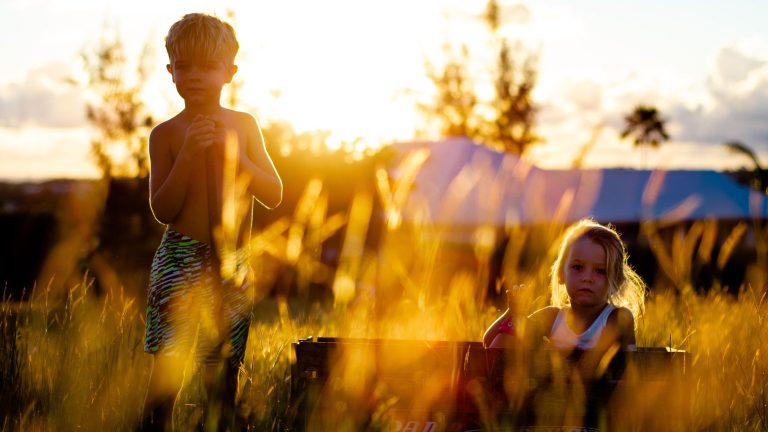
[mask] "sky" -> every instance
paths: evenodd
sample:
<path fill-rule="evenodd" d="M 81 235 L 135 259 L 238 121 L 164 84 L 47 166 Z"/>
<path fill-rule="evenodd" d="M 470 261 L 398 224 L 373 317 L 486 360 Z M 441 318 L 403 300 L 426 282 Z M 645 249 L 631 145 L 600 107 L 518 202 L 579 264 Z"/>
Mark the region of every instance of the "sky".
<path fill-rule="evenodd" d="M 165 70 L 166 57 L 163 40 L 168 27 L 186 12 L 199 11 L 225 16 L 229 8 L 235 12 L 235 26 L 241 46 L 237 61 L 243 105 L 263 122 L 278 118 L 289 120 L 297 130 L 329 129 L 333 134 L 331 144 L 360 137 L 369 145 L 408 140 L 421 121 L 414 102 L 429 99 L 431 87 L 425 72 L 425 61 L 440 64 L 446 42 L 469 45 L 471 53 L 469 68 L 481 74 L 489 65 L 488 32 L 481 19 L 486 0 L 234 0 L 223 2 L 195 0 L 134 1 L 98 0 L 0 0 L 0 39 L 4 43 L 0 61 L 0 178 L 13 180 L 97 176 L 97 171 L 87 156 L 92 135 L 84 116 L 88 90 L 67 83 L 68 79 L 82 77 L 79 54 L 95 47 L 105 28 L 117 29 L 133 59 L 147 43 L 154 49 L 153 74 L 143 97 L 157 119 L 171 116 L 183 106 Z M 539 108 L 537 130 L 544 140 L 526 156 L 544 168 L 567 168 L 583 147 L 592 141 L 583 163 L 589 167 L 728 169 L 751 165 L 745 157 L 727 152 L 722 143 L 735 139 L 755 148 L 763 165 L 768 165 L 768 66 L 768 2 L 760 0 L 715 1 L 541 0 L 533 1 L 502 1 L 502 34 L 519 42 L 538 58 L 538 78 L 533 97 Z M 660 109 L 672 138 L 660 148 L 639 150 L 619 138 L 623 116 L 638 104 L 653 104 Z"/>

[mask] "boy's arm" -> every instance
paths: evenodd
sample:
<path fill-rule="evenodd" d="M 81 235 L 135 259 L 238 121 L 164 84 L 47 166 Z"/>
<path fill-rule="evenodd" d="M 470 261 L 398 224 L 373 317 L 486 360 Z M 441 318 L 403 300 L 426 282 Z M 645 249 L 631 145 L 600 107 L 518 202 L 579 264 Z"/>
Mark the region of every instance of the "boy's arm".
<path fill-rule="evenodd" d="M 174 160 L 171 150 L 171 141 L 174 137 L 168 126 L 160 125 L 151 132 L 149 141 L 150 159 L 150 206 L 156 219 L 163 224 L 170 224 L 175 220 L 181 209 L 186 197 L 188 181 L 193 160 L 201 150 L 212 144 L 213 128 L 213 123 L 198 116 L 188 128 L 181 149 Z"/>
<path fill-rule="evenodd" d="M 261 204 L 270 209 L 276 208 L 282 202 L 283 187 L 282 182 L 269 156 L 258 124 L 250 114 L 243 114 L 247 137 L 247 143 L 244 147 L 245 153 L 241 153 L 240 167 L 249 175 L 249 181 L 248 190 Z"/>

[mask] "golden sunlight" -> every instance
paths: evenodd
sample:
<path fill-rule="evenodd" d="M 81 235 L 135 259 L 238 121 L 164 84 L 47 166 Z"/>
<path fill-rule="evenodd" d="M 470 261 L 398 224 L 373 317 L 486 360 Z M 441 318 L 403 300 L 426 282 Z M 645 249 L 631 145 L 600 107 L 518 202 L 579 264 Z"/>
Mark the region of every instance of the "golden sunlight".
<path fill-rule="evenodd" d="M 214 0 L 102 0 L 124 29 L 125 53 L 117 42 L 84 53 L 97 61 L 77 86 L 79 106 L 39 82 L 60 76 L 45 68 L 16 83 L 4 84 L 0 66 L 0 173 L 12 181 L 0 182 L 0 234 L 10 241 L 0 253 L 0 430 L 49 430 L 467 431 L 476 430 L 768 430 L 768 178 L 759 156 L 744 150 L 732 160 L 752 162 L 756 169 L 716 173 L 731 162 L 722 153 L 755 146 L 749 135 L 721 136 L 732 131 L 753 132 L 758 97 L 768 96 L 768 56 L 723 56 L 724 75 L 747 75 L 741 84 L 764 80 L 747 96 L 711 79 L 707 95 L 724 95 L 710 113 L 680 106 L 680 89 L 657 84 L 633 38 L 612 37 L 652 18 L 647 9 L 603 4 L 506 0 L 286 0 L 279 2 L 227 1 L 228 8 L 211 6 Z M 167 71 L 163 39 L 170 25 L 192 10 L 215 15 L 233 23 L 238 39 L 237 72 L 228 88 L 229 66 L 195 52 L 173 64 L 178 91 Z M 35 2 L 0 1 L 0 14 L 11 28 L 22 15 L 47 25 L 38 35 L 46 42 L 95 19 L 85 0 L 47 2 L 63 21 Z M 190 15 L 173 29 L 170 46 L 227 42 L 220 48 L 232 54 L 231 29 L 210 16 Z M 566 39 L 531 71 L 520 67 L 501 34 L 515 30 L 524 38 Z M 658 108 L 632 105 L 650 87 L 609 70 L 627 64 L 625 53 L 638 54 L 638 72 L 658 93 Z M 669 143 L 643 140 L 642 127 L 670 120 Z M 675 17 L 673 29 L 688 49 L 683 20 Z M 134 64 L 149 60 L 146 87 Z M 641 32 L 633 35 L 647 43 L 663 31 Z M 41 41 L 19 36 L 29 53 Z M 629 139 L 621 139 L 622 120 L 633 126 Z M 663 19 L 673 16 L 677 2 L 666 2 Z M 516 85 L 509 76 L 538 74 Z M 665 59 L 666 39 L 652 56 Z M 144 43 L 154 46 L 151 54 L 133 48 Z M 117 170 L 121 158 L 136 170 Z M 519 29 L 503 28 L 501 15 Z"/>
<path fill-rule="evenodd" d="M 355 140 L 359 151 L 376 149 L 384 144 L 411 138 L 420 119 L 411 94 L 430 88 L 423 69 L 427 53 L 439 52 L 444 35 L 440 28 L 445 24 L 439 11 L 446 8 L 445 3 L 437 1 L 412 3 L 403 1 L 374 3 L 330 2 L 302 2 L 300 14 L 295 13 L 296 5 L 290 2 L 269 4 L 269 13 L 264 13 L 261 7 L 241 2 L 235 9 L 235 23 L 241 43 L 238 78 L 243 82 L 241 94 L 247 105 L 255 106 L 263 117 L 288 119 L 297 131 L 328 130 L 332 136 L 326 143 L 333 150 Z M 432 20 L 426 20 L 430 10 L 435 12 Z"/>

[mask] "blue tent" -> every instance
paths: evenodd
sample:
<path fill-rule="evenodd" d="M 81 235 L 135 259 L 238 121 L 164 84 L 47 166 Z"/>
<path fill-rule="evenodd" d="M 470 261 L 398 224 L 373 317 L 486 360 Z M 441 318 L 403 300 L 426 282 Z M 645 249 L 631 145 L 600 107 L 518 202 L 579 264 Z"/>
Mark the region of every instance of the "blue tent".
<path fill-rule="evenodd" d="M 508 153 L 498 152 L 477 144 L 466 138 L 452 138 L 441 141 L 394 144 L 395 155 L 389 166 L 389 174 L 394 189 L 408 189 L 407 198 L 398 203 L 404 222 L 473 227 L 482 225 L 501 226 L 512 224 L 529 224 L 556 221 L 571 222 L 588 216 L 605 223 L 634 223 L 649 220 L 672 223 L 704 219 L 735 220 L 768 219 L 768 196 L 741 185 L 724 173 L 706 170 L 650 170 L 616 169 L 552 170 L 538 168 Z"/>

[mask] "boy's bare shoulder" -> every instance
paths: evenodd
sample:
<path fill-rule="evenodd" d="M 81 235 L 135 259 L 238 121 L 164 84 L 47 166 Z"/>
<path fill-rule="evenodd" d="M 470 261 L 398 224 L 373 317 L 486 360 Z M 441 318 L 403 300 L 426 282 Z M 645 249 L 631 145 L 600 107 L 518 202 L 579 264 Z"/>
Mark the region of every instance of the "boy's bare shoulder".
<path fill-rule="evenodd" d="M 246 112 L 238 111 L 224 108 L 224 112 L 227 117 L 233 120 L 235 124 L 239 127 L 251 127 L 256 125 L 256 121 L 254 117 L 250 114 Z"/>
<path fill-rule="evenodd" d="M 167 151 L 174 155 L 183 141 L 183 137 L 187 126 L 183 121 L 179 115 L 177 115 L 155 126 L 150 133 L 149 142 L 150 153 L 155 153 L 159 150 L 163 152 Z"/>
<path fill-rule="evenodd" d="M 150 134 L 150 141 L 152 141 L 152 138 L 163 138 L 178 133 L 178 130 L 183 126 L 180 117 L 178 115 L 165 121 L 160 123 L 153 128 Z"/>

